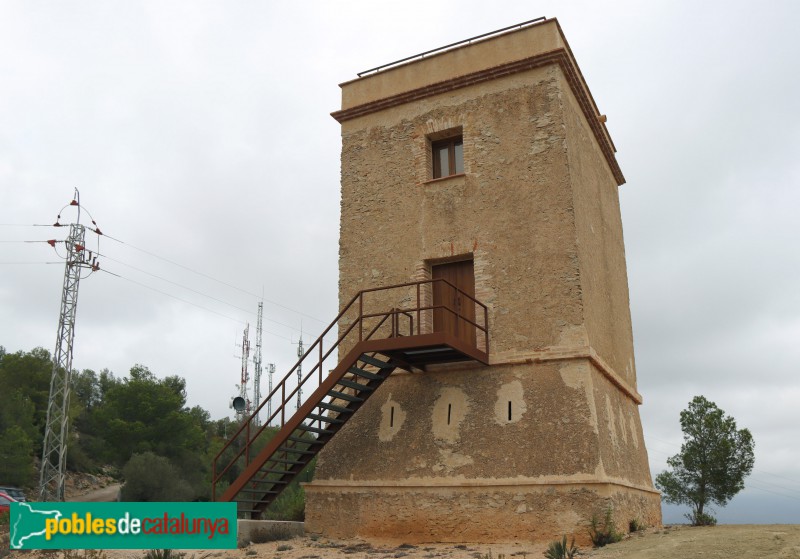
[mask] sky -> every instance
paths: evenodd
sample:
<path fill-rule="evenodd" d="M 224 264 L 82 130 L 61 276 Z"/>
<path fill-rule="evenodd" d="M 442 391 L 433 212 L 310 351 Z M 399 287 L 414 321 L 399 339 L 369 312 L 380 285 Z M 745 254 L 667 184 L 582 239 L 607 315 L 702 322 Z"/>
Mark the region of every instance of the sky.
<path fill-rule="evenodd" d="M 76 217 L 69 204 L 77 187 L 82 205 L 105 234 L 99 241 L 101 271 L 80 280 L 74 355 L 75 369 L 109 369 L 120 377 L 139 362 L 161 377 L 176 374 L 187 378 L 189 405 L 202 405 L 216 418 L 226 416 L 239 379 L 242 332 L 248 322 L 254 348 L 257 303 L 264 300 L 263 360 L 283 375 L 294 363 L 298 338 L 312 341 L 337 313 L 340 125 L 328 114 L 340 108 L 340 83 L 371 67 L 540 16 L 557 17 L 610 131 L 627 184 L 620 187 L 642 421 L 654 476 L 681 447 L 679 415 L 694 395 L 704 395 L 753 432 L 757 464 L 744 492 L 717 513 L 722 522 L 800 522 L 800 250 L 800 188 L 800 71 L 799 3 L 791 1 L 475 1 L 297 2 L 178 0 L 170 1 L 82 1 L 0 0 L 0 344 L 10 351 L 54 348 L 64 270 L 63 260 L 44 240 L 65 238 L 67 230 L 48 227 L 61 212 L 63 224 Z M 684 509 L 664 507 L 665 522 L 681 522 Z M 87 247 L 97 250 L 98 236 L 89 233 Z"/>

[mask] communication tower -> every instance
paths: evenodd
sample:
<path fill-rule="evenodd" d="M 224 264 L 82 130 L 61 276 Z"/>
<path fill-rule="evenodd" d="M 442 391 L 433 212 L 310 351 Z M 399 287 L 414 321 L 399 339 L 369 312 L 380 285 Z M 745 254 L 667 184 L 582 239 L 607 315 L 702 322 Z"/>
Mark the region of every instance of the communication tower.
<path fill-rule="evenodd" d="M 239 396 L 242 400 L 244 405 L 240 407 L 241 409 L 236 408 L 236 414 L 238 419 L 244 419 L 249 415 L 251 407 L 247 393 L 247 385 L 249 381 L 248 365 L 250 348 L 249 335 L 249 322 L 243 332 L 241 364 L 241 375 L 239 387 L 240 392 Z"/>
<path fill-rule="evenodd" d="M 40 470 L 39 501 L 64 501 L 64 483 L 69 421 L 68 413 L 69 405 L 74 335 L 79 284 L 82 274 L 88 275 L 98 270 L 97 255 L 86 249 L 85 239 L 86 227 L 80 223 L 80 202 L 79 191 L 75 189 L 74 197 L 68 206 L 77 208 L 77 217 L 74 223 L 69 224 L 69 234 L 64 243 L 67 250 L 57 337 L 53 358 L 53 364 Z M 102 233 L 92 218 L 92 227 L 87 228 L 99 237 Z M 61 211 L 53 227 L 64 227 L 68 224 L 60 224 Z M 48 243 L 55 248 L 60 242 L 51 239 Z"/>
<path fill-rule="evenodd" d="M 297 371 L 297 380 L 298 384 L 296 408 L 299 409 L 302 404 L 302 389 L 300 388 L 302 380 L 302 362 L 298 362 Z M 304 353 L 303 348 L 302 331 L 298 344 L 297 353 L 298 359 L 302 358 Z"/>
<path fill-rule="evenodd" d="M 258 302 L 257 326 L 256 337 L 256 344 L 254 360 L 255 373 L 254 374 L 253 397 L 253 403 L 257 408 L 261 401 L 261 394 L 260 385 L 262 373 L 262 329 L 263 307 L 263 302 Z M 257 414 L 254 420 L 255 425 L 260 425 L 260 419 Z"/>

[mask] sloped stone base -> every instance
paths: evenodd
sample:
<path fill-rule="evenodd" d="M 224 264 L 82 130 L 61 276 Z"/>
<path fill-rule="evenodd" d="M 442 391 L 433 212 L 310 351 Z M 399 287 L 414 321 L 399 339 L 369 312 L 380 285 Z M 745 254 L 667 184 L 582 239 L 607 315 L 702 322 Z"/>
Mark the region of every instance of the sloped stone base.
<path fill-rule="evenodd" d="M 482 542 L 551 541 L 566 534 L 582 545 L 589 544 L 588 527 L 593 515 L 602 520 L 610 506 L 618 531 L 627 532 L 629 520 L 635 519 L 648 526 L 661 525 L 660 495 L 656 492 L 609 483 L 532 485 L 408 486 L 380 486 L 358 487 L 328 483 L 306 485 L 306 531 L 336 538 L 363 537 L 414 543 L 431 542 Z"/>

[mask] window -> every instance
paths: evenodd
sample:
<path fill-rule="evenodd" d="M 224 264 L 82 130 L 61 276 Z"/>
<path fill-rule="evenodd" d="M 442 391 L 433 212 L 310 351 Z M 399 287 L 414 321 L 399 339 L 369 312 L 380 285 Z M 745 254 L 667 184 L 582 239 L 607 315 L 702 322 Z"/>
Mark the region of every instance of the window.
<path fill-rule="evenodd" d="M 434 179 L 464 173 L 463 148 L 463 141 L 462 136 L 458 136 L 438 141 L 432 142 L 433 176 Z"/>

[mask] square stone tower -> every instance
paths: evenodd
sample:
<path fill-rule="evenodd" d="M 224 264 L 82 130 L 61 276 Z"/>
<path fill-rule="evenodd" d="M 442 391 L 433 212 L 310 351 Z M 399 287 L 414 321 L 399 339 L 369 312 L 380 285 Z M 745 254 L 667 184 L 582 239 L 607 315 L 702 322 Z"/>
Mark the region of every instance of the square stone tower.
<path fill-rule="evenodd" d="M 410 541 L 499 541 L 521 539 L 549 540 L 566 533 L 585 539 L 588 522 L 611 507 L 618 527 L 626 530 L 629 520 L 660 525 L 660 496 L 653 488 L 640 420 L 623 238 L 617 188 L 624 183 L 609 134 L 556 19 L 533 22 L 375 71 L 342 85 L 342 109 L 332 114 L 342 124 L 340 274 L 340 300 L 344 305 L 358 290 L 441 277 L 488 306 L 489 345 L 472 329 L 462 327 L 458 336 L 489 354 L 489 366 L 475 362 L 428 365 L 423 372 L 395 372 L 320 454 L 315 481 L 306 487 L 306 529 L 332 536 L 388 537 Z M 453 327 L 442 313 L 431 313 L 422 330 L 436 331 Z M 473 305 L 460 301 L 462 314 L 473 317 Z M 432 302 L 447 295 L 431 290 Z"/>

